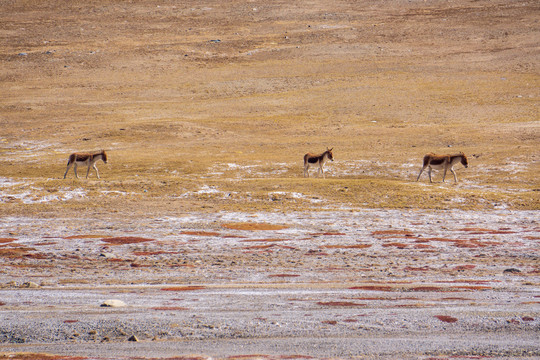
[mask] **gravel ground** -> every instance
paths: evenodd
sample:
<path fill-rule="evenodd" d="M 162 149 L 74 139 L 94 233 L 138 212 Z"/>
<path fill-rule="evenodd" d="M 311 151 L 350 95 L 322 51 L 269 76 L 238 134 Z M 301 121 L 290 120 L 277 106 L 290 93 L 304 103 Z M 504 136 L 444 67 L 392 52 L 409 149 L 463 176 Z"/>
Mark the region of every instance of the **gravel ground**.
<path fill-rule="evenodd" d="M 441 358 L 454 357 L 524 358 L 540 356 L 537 343 L 540 327 L 537 244 L 538 228 L 535 212 L 500 211 L 483 213 L 458 211 L 438 212 L 368 210 L 361 212 L 325 213 L 224 213 L 100 223 L 97 219 L 70 230 L 71 218 L 26 222 L 22 219 L 2 219 L 0 230 L 18 234 L 1 249 L 13 251 L 11 256 L 4 252 L 3 280 L 0 291 L 0 352 L 42 352 L 102 359 L 187 356 L 191 354 L 215 358 L 242 356 L 257 358 L 276 358 L 293 355 L 320 358 Z M 429 226 L 443 213 L 450 220 L 445 227 Z M 107 300 L 118 300 L 122 306 L 102 307 Z"/>

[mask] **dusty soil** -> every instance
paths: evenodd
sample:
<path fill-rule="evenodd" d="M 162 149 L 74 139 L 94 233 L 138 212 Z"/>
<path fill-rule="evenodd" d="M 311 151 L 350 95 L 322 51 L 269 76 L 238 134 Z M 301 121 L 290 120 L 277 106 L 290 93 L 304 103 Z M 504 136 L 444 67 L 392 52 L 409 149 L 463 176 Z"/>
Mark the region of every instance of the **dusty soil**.
<path fill-rule="evenodd" d="M 3 284 L 1 337 L 3 351 L 62 354 L 96 358 L 170 357 L 193 354 L 205 357 L 288 358 L 436 358 L 482 356 L 501 359 L 540 356 L 537 343 L 540 320 L 538 282 L 538 242 L 540 229 L 535 211 L 468 212 L 462 211 L 431 212 L 395 210 L 362 210 L 345 212 L 234 213 L 196 214 L 174 217 L 116 220 L 90 220 L 74 225 L 71 219 L 12 218 L 4 220 L 0 230 L 17 232 L 17 239 L 4 239 L 2 274 L 12 281 Z M 101 307 L 107 300 L 121 300 L 125 307 Z M 139 341 L 136 345 L 128 341 L 134 335 Z M 443 225 L 439 222 L 443 216 L 451 221 Z"/>
<path fill-rule="evenodd" d="M 89 2 L 2 1 L 0 11 L 0 359 L 234 358 L 250 359 L 361 358 L 403 359 L 539 358 L 537 340 L 540 332 L 539 289 L 540 132 L 538 106 L 540 83 L 540 5 L 534 1 L 312 1 L 308 2 L 210 1 L 115 2 L 98 0 Z M 470 167 L 455 166 L 459 182 L 435 172 L 432 185 L 425 174 L 416 182 L 424 153 L 467 153 Z M 109 163 L 98 162 L 101 180 L 81 169 L 77 180 L 72 171 L 63 179 L 68 155 L 75 151 L 94 151 L 106 149 Z M 333 146 L 335 161 L 326 165 L 326 179 L 302 176 L 302 154 L 322 151 Z M 101 307 L 106 300 L 122 300 L 124 307 Z"/>

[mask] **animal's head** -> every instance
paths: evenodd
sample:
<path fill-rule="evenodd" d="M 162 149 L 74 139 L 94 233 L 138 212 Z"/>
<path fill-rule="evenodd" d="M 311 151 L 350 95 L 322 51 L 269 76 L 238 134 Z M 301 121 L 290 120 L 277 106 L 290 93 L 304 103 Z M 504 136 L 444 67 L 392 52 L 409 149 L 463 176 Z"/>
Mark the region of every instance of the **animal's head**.
<path fill-rule="evenodd" d="M 329 159 L 332 161 L 334 161 L 333 154 L 332 152 L 333 148 L 329 149 L 330 148 L 327 148 L 328 158 Z"/>
<path fill-rule="evenodd" d="M 461 164 L 466 168 L 468 168 L 468 160 L 466 156 L 463 152 L 460 153 L 461 157 Z"/>
<path fill-rule="evenodd" d="M 101 152 L 103 162 L 106 163 L 107 163 L 107 155 L 105 151 L 103 149 Z"/>

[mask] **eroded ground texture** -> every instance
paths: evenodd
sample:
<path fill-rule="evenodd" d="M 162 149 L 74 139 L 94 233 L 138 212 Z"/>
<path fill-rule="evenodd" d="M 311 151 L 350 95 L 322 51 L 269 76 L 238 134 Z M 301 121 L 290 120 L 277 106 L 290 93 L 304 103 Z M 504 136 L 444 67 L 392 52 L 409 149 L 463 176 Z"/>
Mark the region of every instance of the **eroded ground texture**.
<path fill-rule="evenodd" d="M 538 280 L 539 267 L 538 248 L 540 229 L 535 212 L 519 211 L 476 212 L 456 211 L 433 212 L 390 210 L 364 210 L 347 212 L 241 213 L 194 214 L 182 217 L 161 217 L 123 221 L 63 219 L 45 220 L 18 218 L 3 218 L 0 231 L 15 233 L 14 237 L 1 239 L 2 278 L 12 280 L 2 283 L 0 339 L 3 351 L 27 351 L 78 355 L 91 358 L 150 357 L 198 354 L 202 358 L 246 355 L 250 358 L 467 358 L 474 356 L 499 358 L 540 356 L 537 340 L 540 323 Z M 126 306 L 101 307 L 107 300 L 121 300 Z"/>

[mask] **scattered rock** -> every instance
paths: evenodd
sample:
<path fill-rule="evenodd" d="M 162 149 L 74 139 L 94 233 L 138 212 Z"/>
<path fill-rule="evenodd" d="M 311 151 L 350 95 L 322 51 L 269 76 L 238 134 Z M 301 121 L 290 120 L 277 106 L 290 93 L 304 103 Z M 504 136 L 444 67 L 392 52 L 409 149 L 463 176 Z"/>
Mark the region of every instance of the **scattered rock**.
<path fill-rule="evenodd" d="M 126 302 L 125 304 L 123 301 L 115 299 L 110 299 L 105 301 L 99 306 L 104 307 L 121 307 L 126 306 Z"/>
<path fill-rule="evenodd" d="M 137 342 L 140 340 L 134 335 L 132 335 L 128 340 L 128 341 L 133 342 Z"/>
<path fill-rule="evenodd" d="M 510 269 L 505 269 L 503 272 L 503 274 L 514 274 L 521 273 L 521 270 L 514 268 L 508 268 Z"/>
<path fill-rule="evenodd" d="M 333 320 L 325 320 L 327 321 L 322 321 L 323 324 L 333 325 L 337 325 L 337 321 Z"/>
<path fill-rule="evenodd" d="M 40 286 L 39 284 L 32 282 L 26 282 L 24 283 L 19 287 L 24 288 L 39 288 Z"/>
<path fill-rule="evenodd" d="M 458 319 L 454 317 L 443 315 L 436 315 L 435 317 L 441 321 L 448 323 L 454 323 L 458 321 Z"/>

